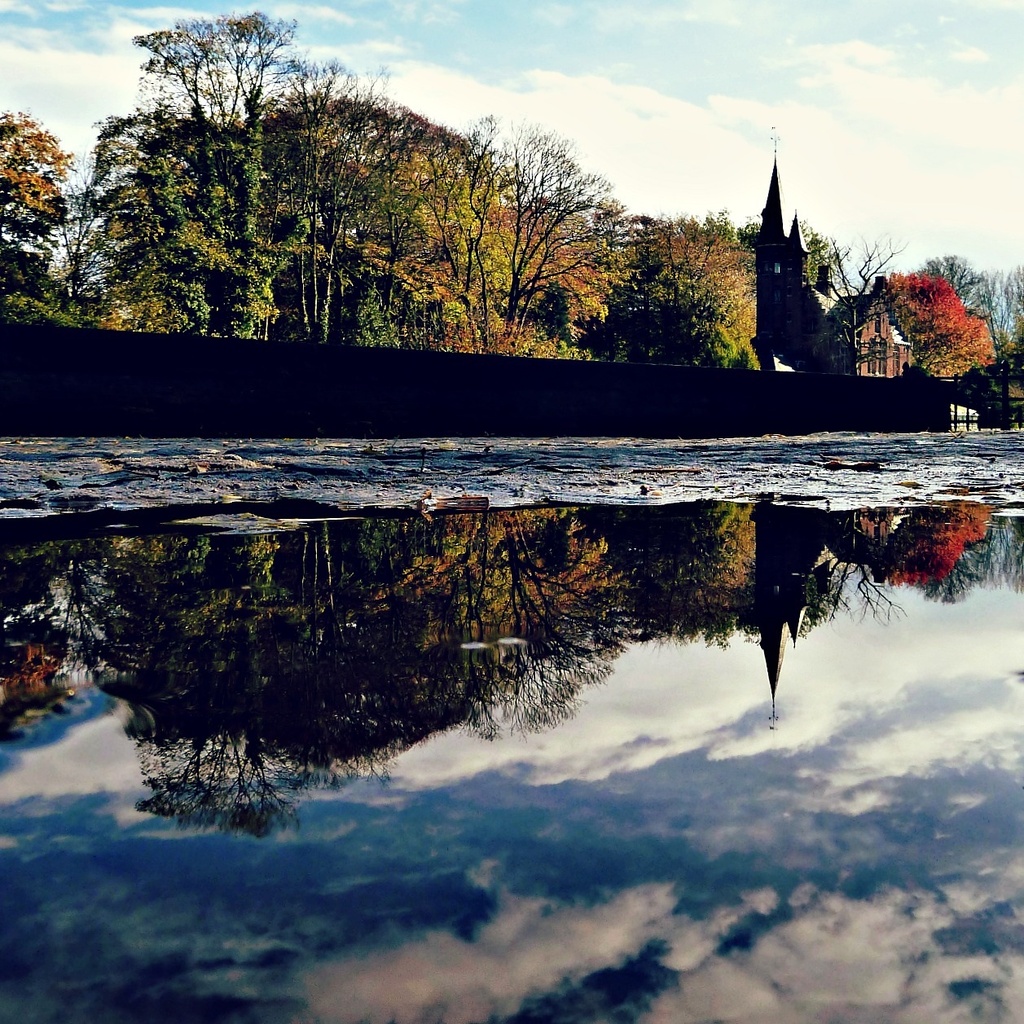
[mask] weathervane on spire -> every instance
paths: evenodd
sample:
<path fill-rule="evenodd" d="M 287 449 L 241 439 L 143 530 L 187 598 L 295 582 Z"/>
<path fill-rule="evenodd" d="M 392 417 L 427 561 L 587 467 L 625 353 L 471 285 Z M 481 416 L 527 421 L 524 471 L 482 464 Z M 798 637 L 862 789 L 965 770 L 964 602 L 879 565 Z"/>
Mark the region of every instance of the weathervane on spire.
<path fill-rule="evenodd" d="M 771 138 L 773 142 L 773 156 L 777 158 L 778 142 L 779 144 L 780 138 L 778 132 L 775 126 L 772 126 L 772 131 Z"/>

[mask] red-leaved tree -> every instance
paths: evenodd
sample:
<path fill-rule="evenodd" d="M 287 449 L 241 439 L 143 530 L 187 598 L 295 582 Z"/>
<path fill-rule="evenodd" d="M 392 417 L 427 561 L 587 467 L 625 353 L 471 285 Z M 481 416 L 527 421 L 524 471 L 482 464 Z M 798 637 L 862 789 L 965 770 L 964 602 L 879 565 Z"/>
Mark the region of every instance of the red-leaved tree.
<path fill-rule="evenodd" d="M 994 358 L 993 342 L 987 326 L 981 318 L 969 314 L 951 284 L 942 277 L 913 273 L 891 275 L 888 280 L 891 302 L 901 329 L 912 345 L 915 365 L 936 376 L 952 376 L 964 373 L 971 368 L 990 364 Z"/>

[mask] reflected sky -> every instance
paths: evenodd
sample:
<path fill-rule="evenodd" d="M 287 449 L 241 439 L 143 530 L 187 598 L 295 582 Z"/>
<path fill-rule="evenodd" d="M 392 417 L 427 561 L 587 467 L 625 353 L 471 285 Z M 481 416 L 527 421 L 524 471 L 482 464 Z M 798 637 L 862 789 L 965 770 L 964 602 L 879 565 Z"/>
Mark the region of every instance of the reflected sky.
<path fill-rule="evenodd" d="M 266 831 L 227 828 L 143 809 L 166 752 L 211 741 L 185 730 L 179 695 L 141 702 L 138 680 L 113 679 L 110 661 L 79 677 L 74 696 L 17 724 L 0 756 L 0 1021 L 334 1021 L 340 1024 L 656 1024 L 715 1021 L 1013 1021 L 1024 987 L 1024 600 L 1010 568 L 1021 545 L 1014 521 L 993 518 L 983 539 L 968 542 L 956 570 L 937 580 L 906 560 L 874 565 L 872 602 L 855 600 L 864 576 L 840 572 L 845 600 L 790 637 L 774 703 L 756 626 L 682 638 L 648 626 L 601 634 L 607 672 L 586 675 L 567 717 L 528 729 L 513 714 L 483 733 L 473 715 L 440 723 L 392 755 L 380 771 L 343 773 L 298 786 L 279 745 L 266 759 L 290 793 L 293 821 Z M 614 530 L 604 529 L 603 571 L 628 575 L 626 595 L 642 585 L 634 564 L 615 560 Z M 750 605 L 751 580 L 723 561 L 720 576 Z M 243 760 L 258 733 L 242 730 L 221 754 Z M 275 569 L 275 608 L 293 601 Z M 604 618 L 627 617 L 620 602 L 601 605 Z M 172 734 L 159 725 L 164 706 L 176 724 Z M 22 643 L 9 614 L 7 644 Z M 736 558 L 746 559 L 753 546 L 735 543 Z M 454 645 L 465 663 L 481 655 Z"/>

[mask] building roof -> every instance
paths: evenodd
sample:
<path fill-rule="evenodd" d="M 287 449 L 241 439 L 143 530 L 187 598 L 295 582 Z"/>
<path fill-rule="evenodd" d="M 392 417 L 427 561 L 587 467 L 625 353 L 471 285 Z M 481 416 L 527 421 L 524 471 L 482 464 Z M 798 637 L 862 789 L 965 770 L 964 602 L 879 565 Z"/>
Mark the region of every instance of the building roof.
<path fill-rule="evenodd" d="M 797 215 L 795 212 L 789 237 L 790 246 L 797 248 L 802 255 L 808 255 L 809 251 L 805 245 Z"/>
<path fill-rule="evenodd" d="M 758 238 L 758 244 L 773 243 L 784 243 L 788 240 L 785 231 L 782 211 L 781 192 L 777 164 L 777 160 L 773 164 L 773 169 L 766 204 L 762 212 L 762 223 Z"/>

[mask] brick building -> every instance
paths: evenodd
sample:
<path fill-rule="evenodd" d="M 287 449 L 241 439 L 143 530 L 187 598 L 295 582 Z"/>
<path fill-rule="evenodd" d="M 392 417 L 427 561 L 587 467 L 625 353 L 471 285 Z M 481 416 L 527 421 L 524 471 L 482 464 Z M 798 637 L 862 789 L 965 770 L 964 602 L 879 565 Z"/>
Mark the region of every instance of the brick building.
<path fill-rule="evenodd" d="M 762 370 L 781 369 L 888 377 L 898 376 L 912 362 L 911 347 L 899 331 L 887 301 L 884 276 L 878 276 L 863 294 L 842 293 L 833 283 L 827 267 L 820 267 L 813 286 L 807 276 L 808 253 L 796 214 L 788 233 L 785 228 L 777 163 L 773 169 L 761 225 L 755 244 L 757 331 L 753 344 Z"/>

